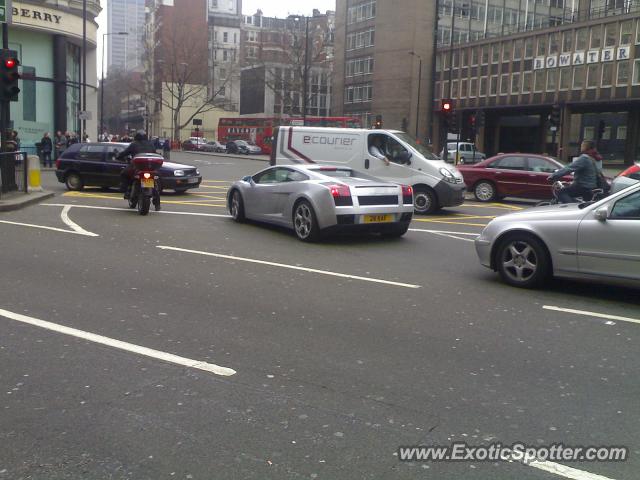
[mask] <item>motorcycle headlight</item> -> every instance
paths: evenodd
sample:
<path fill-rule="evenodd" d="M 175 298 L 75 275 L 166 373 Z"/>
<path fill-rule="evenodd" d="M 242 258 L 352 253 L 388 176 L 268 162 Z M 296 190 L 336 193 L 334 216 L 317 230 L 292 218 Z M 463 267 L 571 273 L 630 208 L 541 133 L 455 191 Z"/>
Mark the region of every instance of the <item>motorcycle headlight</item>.
<path fill-rule="evenodd" d="M 440 174 L 444 177 L 443 178 L 446 182 L 455 184 L 456 183 L 456 179 L 453 173 L 449 170 L 443 167 L 439 169 Z"/>
<path fill-rule="evenodd" d="M 185 175 L 184 170 L 175 170 L 174 172 L 174 176 L 180 177 Z"/>

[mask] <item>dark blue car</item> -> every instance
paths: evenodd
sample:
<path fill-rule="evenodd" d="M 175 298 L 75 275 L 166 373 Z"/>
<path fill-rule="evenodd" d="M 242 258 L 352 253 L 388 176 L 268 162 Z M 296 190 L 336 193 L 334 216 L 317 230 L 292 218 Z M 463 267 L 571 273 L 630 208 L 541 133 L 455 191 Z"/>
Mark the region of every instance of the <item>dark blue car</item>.
<path fill-rule="evenodd" d="M 81 190 L 86 186 L 111 187 L 116 188 L 120 186 L 120 173 L 127 165 L 127 161 L 116 160 L 116 155 L 127 147 L 128 143 L 79 143 L 70 146 L 62 153 L 56 161 L 56 175 L 59 181 L 66 184 L 68 190 Z M 169 162 L 164 162 L 162 166 L 157 172 L 160 178 L 161 190 L 172 189 L 177 193 L 181 193 L 189 189 L 198 187 L 202 180 L 199 170 L 193 166 Z"/>

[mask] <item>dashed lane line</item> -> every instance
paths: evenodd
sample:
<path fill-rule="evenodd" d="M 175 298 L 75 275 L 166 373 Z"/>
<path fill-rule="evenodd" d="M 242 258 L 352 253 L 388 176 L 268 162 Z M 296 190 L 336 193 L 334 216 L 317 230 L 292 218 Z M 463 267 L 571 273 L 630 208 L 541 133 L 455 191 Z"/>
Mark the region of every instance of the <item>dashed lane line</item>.
<path fill-rule="evenodd" d="M 214 253 L 210 252 L 187 249 L 169 246 L 156 246 L 156 248 L 186 253 L 208 256 L 230 260 L 257 264 L 300 271 L 350 279 L 387 285 L 415 289 L 422 288 L 419 285 L 404 283 L 368 277 L 352 275 L 329 271 L 309 268 L 296 265 L 291 265 L 254 259 Z"/>
<path fill-rule="evenodd" d="M 144 356 L 186 367 L 201 370 L 221 376 L 231 376 L 237 373 L 234 369 L 184 357 L 134 344 L 127 342 L 81 330 L 50 322 L 2 309 L 0 309 L 0 316 L 12 320 L 66 335 L 71 336 L 95 343 Z"/>
<path fill-rule="evenodd" d="M 578 315 L 604 319 L 607 320 L 614 320 L 636 324 L 640 324 L 640 319 L 607 314 L 595 312 L 579 310 L 575 309 L 564 308 L 556 306 L 545 305 L 541 308 L 548 310 Z"/>

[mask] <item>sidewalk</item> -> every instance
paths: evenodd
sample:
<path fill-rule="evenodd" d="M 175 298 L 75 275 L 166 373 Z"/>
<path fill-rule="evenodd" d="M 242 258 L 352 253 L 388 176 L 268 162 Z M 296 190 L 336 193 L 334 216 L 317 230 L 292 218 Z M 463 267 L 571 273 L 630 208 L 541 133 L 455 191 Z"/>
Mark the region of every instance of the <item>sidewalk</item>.
<path fill-rule="evenodd" d="M 33 192 L 29 193 L 19 192 L 11 192 L 0 195 L 0 212 L 16 210 L 23 208 L 30 205 L 38 203 L 54 196 L 54 192 L 41 191 L 43 192 Z"/>

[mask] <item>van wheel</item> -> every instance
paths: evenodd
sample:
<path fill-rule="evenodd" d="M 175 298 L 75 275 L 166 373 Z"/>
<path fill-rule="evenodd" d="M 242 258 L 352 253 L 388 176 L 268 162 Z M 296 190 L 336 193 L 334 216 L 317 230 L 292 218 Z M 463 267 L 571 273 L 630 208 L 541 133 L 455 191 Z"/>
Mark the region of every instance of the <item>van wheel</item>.
<path fill-rule="evenodd" d="M 416 213 L 425 215 L 427 214 L 431 214 L 440 209 L 438 204 L 436 195 L 434 191 L 428 188 L 422 187 L 418 187 L 414 189 L 414 209 Z"/>

